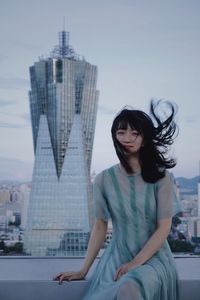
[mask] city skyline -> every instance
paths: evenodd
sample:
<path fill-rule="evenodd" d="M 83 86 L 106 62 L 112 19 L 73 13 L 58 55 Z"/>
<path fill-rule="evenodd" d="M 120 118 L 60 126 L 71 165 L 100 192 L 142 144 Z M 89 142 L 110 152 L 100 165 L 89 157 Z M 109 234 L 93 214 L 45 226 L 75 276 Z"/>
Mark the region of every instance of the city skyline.
<path fill-rule="evenodd" d="M 200 144 L 197 137 L 200 127 L 199 113 L 200 109 L 200 89 L 199 85 L 200 71 L 200 63 L 198 59 L 198 55 L 200 48 L 200 22 L 199 18 L 200 6 L 199 1 L 170 1 L 166 3 L 152 0 L 151 4 L 144 1 L 91 1 L 58 1 L 55 5 L 53 1 L 42 1 L 38 7 L 39 1 L 32 2 L 23 0 L 16 3 L 9 1 L 2 1 L 1 6 L 0 31 L 2 38 L 2 47 L 0 53 L 1 68 L 0 73 L 0 137 L 3 142 L 1 146 L 0 154 L 1 178 L 13 180 L 14 176 L 23 179 L 27 178 L 28 164 L 31 173 L 33 162 L 32 137 L 28 101 L 29 80 L 27 71 L 30 64 L 38 59 L 38 55 L 43 53 L 45 57 L 50 53 L 52 45 L 56 44 L 57 32 L 63 29 L 63 14 L 66 20 L 65 28 L 71 32 L 71 42 L 78 52 L 83 55 L 98 66 L 99 70 L 98 90 L 100 90 L 100 97 L 92 163 L 92 169 L 97 173 L 118 161 L 113 148 L 110 133 L 110 128 L 115 115 L 124 105 L 130 105 L 148 112 L 148 106 L 151 98 L 171 100 L 177 103 L 179 108 L 177 119 L 180 130 L 179 136 L 174 144 L 172 152 L 178 159 L 178 164 L 172 171 L 175 176 L 193 177 L 199 174 Z"/>

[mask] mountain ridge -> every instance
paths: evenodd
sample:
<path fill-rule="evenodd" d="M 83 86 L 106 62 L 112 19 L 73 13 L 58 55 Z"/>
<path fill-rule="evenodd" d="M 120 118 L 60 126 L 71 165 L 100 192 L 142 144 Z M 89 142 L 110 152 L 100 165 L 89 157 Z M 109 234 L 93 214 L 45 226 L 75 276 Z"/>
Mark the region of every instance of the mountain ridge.
<path fill-rule="evenodd" d="M 198 192 L 198 183 L 200 180 L 200 176 L 196 176 L 191 178 L 179 177 L 175 178 L 177 183 L 178 183 L 178 185 L 180 189 L 180 191 L 183 190 L 185 190 L 185 193 L 192 194 L 197 194 Z"/>

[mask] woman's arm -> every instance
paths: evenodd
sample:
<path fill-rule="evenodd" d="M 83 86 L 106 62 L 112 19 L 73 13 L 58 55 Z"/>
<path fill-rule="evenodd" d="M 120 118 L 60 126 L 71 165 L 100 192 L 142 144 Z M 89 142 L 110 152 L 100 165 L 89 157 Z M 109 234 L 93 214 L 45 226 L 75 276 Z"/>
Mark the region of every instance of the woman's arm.
<path fill-rule="evenodd" d="M 63 280 L 74 280 L 83 279 L 86 275 L 88 272 L 98 253 L 102 246 L 106 236 L 107 230 L 107 222 L 106 222 L 101 219 L 97 219 L 92 230 L 92 231 L 88 245 L 88 247 L 86 255 L 83 266 L 80 270 L 76 272 L 72 271 L 67 272 L 63 272 L 59 274 L 54 277 L 54 280 L 59 280 L 59 283 L 62 283 Z"/>
<path fill-rule="evenodd" d="M 153 256 L 160 248 L 167 237 L 170 231 L 172 220 L 171 216 L 170 218 L 162 219 L 158 220 L 158 224 L 157 228 L 153 234 L 142 249 L 138 253 L 134 258 L 134 259 L 127 263 L 122 265 L 117 271 L 114 279 L 117 280 L 124 274 L 128 272 L 129 269 L 132 269 L 143 264 Z"/>
<path fill-rule="evenodd" d="M 90 239 L 88 245 L 88 247 L 86 255 L 82 269 L 87 274 L 88 271 L 96 257 L 103 244 L 104 243 L 107 231 L 107 222 L 106 222 L 101 219 L 96 220 L 96 221 L 92 231 Z"/>

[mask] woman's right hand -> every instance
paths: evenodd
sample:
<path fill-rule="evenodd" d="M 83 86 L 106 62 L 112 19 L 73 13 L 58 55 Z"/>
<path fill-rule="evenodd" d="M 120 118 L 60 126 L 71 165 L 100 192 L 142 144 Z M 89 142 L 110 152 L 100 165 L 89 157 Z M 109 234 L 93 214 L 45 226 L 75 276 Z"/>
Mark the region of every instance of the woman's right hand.
<path fill-rule="evenodd" d="M 53 280 L 59 281 L 59 285 L 60 284 L 64 281 L 79 280 L 81 280 L 85 278 L 86 274 L 87 273 L 82 270 L 78 270 L 80 271 L 76 271 L 62 272 L 60 273 L 53 278 Z"/>

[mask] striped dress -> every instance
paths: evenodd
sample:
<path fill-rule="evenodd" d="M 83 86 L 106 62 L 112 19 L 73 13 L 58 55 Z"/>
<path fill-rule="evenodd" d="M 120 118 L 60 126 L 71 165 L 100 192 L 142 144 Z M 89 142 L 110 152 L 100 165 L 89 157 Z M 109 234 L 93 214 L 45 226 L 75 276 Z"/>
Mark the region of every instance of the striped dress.
<path fill-rule="evenodd" d="M 167 241 L 165 241 L 159 251 L 141 266 L 129 271 L 121 277 L 118 281 L 114 281 L 114 277 L 117 269 L 123 264 L 131 261 L 144 246 L 156 229 L 157 220 L 170 217 L 180 211 L 173 178 L 167 170 L 165 177 L 159 180 L 155 183 L 145 183 L 140 173 L 136 173 L 133 175 L 128 175 L 122 170 L 118 164 L 100 173 L 96 178 L 94 184 L 94 195 L 96 215 L 96 219 L 102 219 L 106 221 L 111 218 L 113 226 L 113 232 L 112 239 L 101 258 L 91 279 L 84 300 L 178 300 L 178 278 L 174 260 Z"/>

